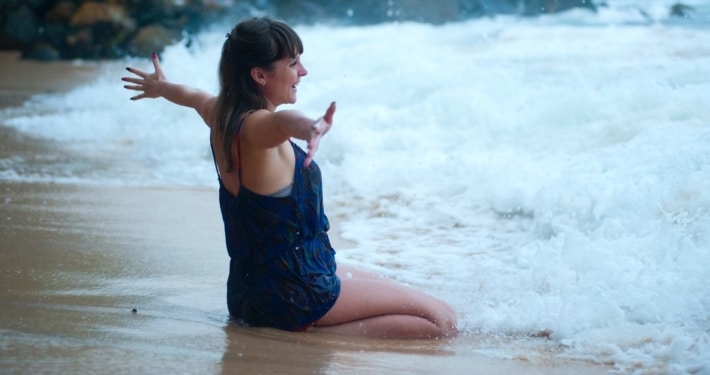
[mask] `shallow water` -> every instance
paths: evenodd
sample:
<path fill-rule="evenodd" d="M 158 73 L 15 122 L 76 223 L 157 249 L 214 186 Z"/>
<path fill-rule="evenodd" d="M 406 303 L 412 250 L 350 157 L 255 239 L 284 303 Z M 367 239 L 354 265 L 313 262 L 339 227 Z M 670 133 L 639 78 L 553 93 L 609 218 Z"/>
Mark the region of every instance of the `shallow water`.
<path fill-rule="evenodd" d="M 336 123 L 316 158 L 324 171 L 328 216 L 340 224 L 342 235 L 357 245 L 337 251 L 340 260 L 366 267 L 445 298 L 456 308 L 464 333 L 500 338 L 475 350 L 496 358 L 545 357 L 549 342 L 529 341 L 529 335 L 548 330 L 557 356 L 612 364 L 621 370 L 646 369 L 674 372 L 710 372 L 710 290 L 707 280 L 710 261 L 710 63 L 710 28 L 700 22 L 684 25 L 662 19 L 662 1 L 649 8 L 652 19 L 639 17 L 632 2 L 616 2 L 598 15 L 581 12 L 536 19 L 499 18 L 444 25 L 394 24 L 355 28 L 297 27 L 306 47 L 303 60 L 310 73 L 300 84 L 298 109 L 317 117 L 332 99 L 337 101 Z M 7 124 L 24 133 L 44 136 L 85 159 L 47 157 L 45 164 L 15 159 L 0 161 L 0 179 L 123 186 L 183 186 L 213 189 L 216 184 L 205 128 L 194 113 L 159 101 L 130 102 L 119 81 L 123 67 L 109 62 L 100 78 L 65 95 L 39 96 L 21 108 L 3 112 Z M 225 28 L 203 34 L 189 49 L 177 45 L 163 53 L 163 68 L 171 79 L 215 91 L 215 69 Z M 185 282 L 167 277 L 142 286 L 150 290 Z M 214 311 L 223 311 L 221 296 L 214 296 Z M 192 301 L 170 299 L 189 311 Z M 221 275 L 193 292 L 206 291 Z M 146 60 L 125 63 L 149 68 Z M 696 7 L 703 12 L 709 5 L 697 1 Z"/>

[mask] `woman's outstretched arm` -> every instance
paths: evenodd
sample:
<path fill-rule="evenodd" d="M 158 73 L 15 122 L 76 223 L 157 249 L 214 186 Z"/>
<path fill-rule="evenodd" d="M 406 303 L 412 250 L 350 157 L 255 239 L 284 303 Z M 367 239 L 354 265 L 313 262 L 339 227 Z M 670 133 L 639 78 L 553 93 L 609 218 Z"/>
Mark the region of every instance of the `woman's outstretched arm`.
<path fill-rule="evenodd" d="M 152 58 L 154 69 L 154 73 L 149 73 L 130 67 L 125 68 L 130 72 L 138 77 L 122 77 L 122 81 L 129 82 L 123 87 L 129 90 L 140 91 L 138 95 L 131 97 L 131 100 L 138 100 L 146 98 L 157 98 L 162 97 L 173 103 L 183 106 L 195 109 L 208 126 L 209 124 L 210 115 L 216 99 L 216 97 L 204 91 L 187 86 L 173 83 L 167 80 L 161 68 L 157 54 L 153 53 Z"/>
<path fill-rule="evenodd" d="M 315 120 L 304 115 L 300 112 L 295 110 L 287 110 L 272 112 L 265 110 L 257 111 L 252 114 L 245 124 L 244 137 L 253 145 L 258 148 L 270 148 L 275 147 L 292 137 L 307 141 L 307 155 L 303 165 L 308 166 L 312 160 L 319 146 L 320 140 L 332 127 L 336 105 L 333 101 L 328 107 L 323 115 Z"/>

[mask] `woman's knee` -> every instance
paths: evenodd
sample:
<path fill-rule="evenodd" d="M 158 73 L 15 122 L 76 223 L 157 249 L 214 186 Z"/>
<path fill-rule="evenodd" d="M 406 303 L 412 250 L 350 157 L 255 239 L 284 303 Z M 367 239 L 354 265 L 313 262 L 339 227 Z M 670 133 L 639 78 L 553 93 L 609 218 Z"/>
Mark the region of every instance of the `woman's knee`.
<path fill-rule="evenodd" d="M 456 315 L 452 309 L 447 305 L 447 309 L 443 312 L 437 323 L 437 325 L 441 331 L 443 337 L 452 337 L 457 335 L 458 331 L 458 324 Z"/>

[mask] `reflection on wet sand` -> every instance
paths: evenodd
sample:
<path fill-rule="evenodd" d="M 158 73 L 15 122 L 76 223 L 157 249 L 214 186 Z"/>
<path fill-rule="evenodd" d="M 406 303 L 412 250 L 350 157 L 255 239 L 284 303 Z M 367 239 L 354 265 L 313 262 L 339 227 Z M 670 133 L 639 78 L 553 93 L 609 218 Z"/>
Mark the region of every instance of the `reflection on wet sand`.
<path fill-rule="evenodd" d="M 333 353 L 326 347 L 300 342 L 294 338 L 307 338 L 308 334 L 280 332 L 275 330 L 265 329 L 244 328 L 230 323 L 224 329 L 227 344 L 226 349 L 222 358 L 221 369 L 222 374 L 261 373 L 295 373 L 297 368 L 300 373 L 324 373 Z M 292 355 L 295 351 L 299 355 Z"/>
<path fill-rule="evenodd" d="M 455 353 L 450 347 L 451 342 L 447 340 L 380 340 L 324 334 L 319 332 L 294 333 L 262 328 L 245 328 L 232 323 L 224 327 L 227 342 L 227 346 L 222 362 L 222 374 L 265 372 L 263 373 L 347 373 L 360 372 L 364 369 L 391 370 L 403 369 L 416 370 L 401 360 L 410 356 L 423 356 L 428 359 L 453 357 Z"/>

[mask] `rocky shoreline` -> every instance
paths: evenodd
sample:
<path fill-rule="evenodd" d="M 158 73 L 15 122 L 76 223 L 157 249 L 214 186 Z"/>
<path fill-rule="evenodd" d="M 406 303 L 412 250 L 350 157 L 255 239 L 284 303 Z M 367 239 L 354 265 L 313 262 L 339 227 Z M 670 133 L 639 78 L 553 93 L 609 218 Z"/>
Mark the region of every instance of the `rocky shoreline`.
<path fill-rule="evenodd" d="M 558 13 L 574 8 L 583 8 L 596 12 L 598 4 L 591 0 L 322 0 L 19 0 L 0 1 L 0 50 L 21 50 L 23 58 L 47 61 L 66 59 L 112 59 L 127 56 L 147 57 L 153 52 L 160 52 L 165 46 L 179 42 L 189 43 L 189 37 L 207 25 L 226 19 L 239 19 L 251 15 L 268 14 L 291 23 L 303 23 L 326 22 L 361 25 L 393 21 L 417 21 L 437 24 L 471 18 L 493 16 L 499 14 L 518 14 L 524 16 L 534 16 L 545 13 Z M 692 11 L 691 7 L 678 3 L 669 10 L 670 14 L 685 18 Z"/>
<path fill-rule="evenodd" d="M 1 6 L 0 49 L 17 49 L 22 51 L 22 57 L 48 61 L 60 59 L 111 59 L 128 55 L 145 56 L 168 45 L 179 41 L 187 34 L 196 32 L 203 25 L 213 21 L 224 13 L 224 6 L 205 1 L 135 0 L 118 1 L 46 0 L 4 1 Z"/>

